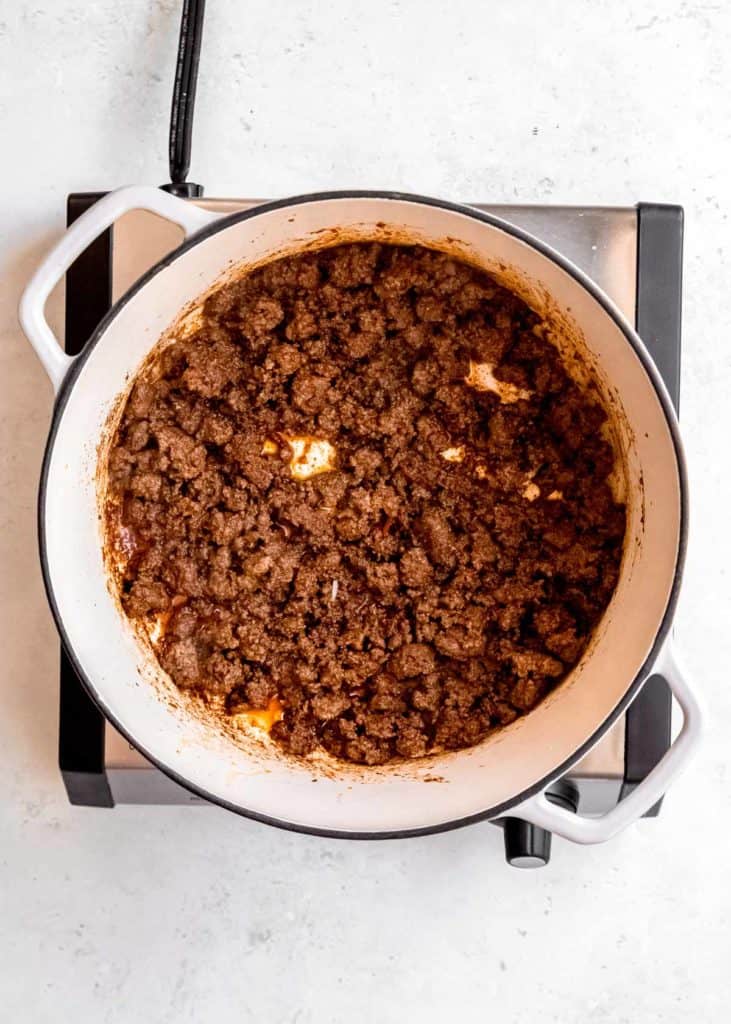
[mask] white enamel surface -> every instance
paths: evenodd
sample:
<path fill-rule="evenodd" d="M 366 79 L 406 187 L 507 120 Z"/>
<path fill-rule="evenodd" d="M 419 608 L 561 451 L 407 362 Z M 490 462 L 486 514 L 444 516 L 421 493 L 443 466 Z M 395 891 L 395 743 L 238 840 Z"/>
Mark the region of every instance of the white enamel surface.
<path fill-rule="evenodd" d="M 514 815 L 556 834 L 581 844 L 591 844 L 606 841 L 647 812 L 665 793 L 674 777 L 682 770 L 700 741 L 703 727 L 703 715 L 699 698 L 694 692 L 681 668 L 671 640 L 667 639 L 654 668 L 663 675 L 682 711 L 683 719 L 680 732 L 660 761 L 634 789 L 604 814 L 594 817 L 587 817 L 552 803 L 542 791 L 511 809 Z"/>
<path fill-rule="evenodd" d="M 319 201 L 262 213 L 219 231 L 174 259 L 122 307 L 81 369 L 61 417 L 49 466 L 45 514 L 49 576 L 71 647 L 105 708 L 147 753 L 206 793 L 256 813 L 310 827 L 351 831 L 387 831 L 427 827 L 475 814 L 516 798 L 575 754 L 618 705 L 648 655 L 664 612 L 675 569 L 679 527 L 679 486 L 674 450 L 662 409 L 640 362 L 615 322 L 573 277 L 530 246 L 497 228 L 463 214 L 411 202 L 368 198 Z M 139 674 L 149 662 L 124 623 L 107 589 L 100 544 L 94 479 L 97 441 L 121 387 L 179 312 L 234 264 L 256 262 L 335 227 L 348 228 L 348 237 L 375 236 L 378 222 L 397 227 L 413 240 L 435 244 L 448 237 L 459 238 L 473 257 L 496 274 L 519 272 L 526 298 L 540 310 L 546 292 L 580 327 L 601 377 L 621 399 L 629 457 L 630 486 L 628 554 L 618 588 L 592 648 L 568 680 L 533 713 L 472 750 L 401 769 L 353 773 L 312 782 L 313 772 L 258 750 L 253 757 L 203 725 L 175 712 Z M 440 776 L 442 783 L 425 783 L 422 776 Z"/>
<path fill-rule="evenodd" d="M 19 319 L 24 331 L 50 378 L 57 392 L 73 361 L 64 351 L 46 319 L 45 306 L 52 291 L 76 259 L 102 232 L 130 210 L 145 209 L 182 226 L 187 236 L 216 218 L 206 211 L 189 204 L 182 203 L 164 191 L 150 186 L 130 186 L 108 193 L 73 223 L 46 257 L 25 288 L 19 307 Z"/>

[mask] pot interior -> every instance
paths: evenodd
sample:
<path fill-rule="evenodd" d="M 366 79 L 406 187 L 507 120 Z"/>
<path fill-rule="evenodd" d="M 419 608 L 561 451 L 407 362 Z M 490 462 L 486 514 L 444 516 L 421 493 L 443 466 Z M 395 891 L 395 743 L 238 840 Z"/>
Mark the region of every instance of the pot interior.
<path fill-rule="evenodd" d="M 345 196 L 274 205 L 225 222 L 164 260 L 139 287 L 131 291 L 89 347 L 75 380 L 60 401 L 47 456 L 41 506 L 45 568 L 56 615 L 73 658 L 106 714 L 154 761 L 210 798 L 262 816 L 304 827 L 344 832 L 375 833 L 428 828 L 493 811 L 515 801 L 579 753 L 626 698 L 652 650 L 667 607 L 677 565 L 681 527 L 681 488 L 675 444 L 656 390 L 629 338 L 630 328 L 569 271 L 509 228 L 469 212 L 401 197 Z M 610 414 L 611 431 L 623 465 L 616 482 L 627 503 L 627 532 L 622 569 L 616 592 L 583 658 L 562 684 L 529 714 L 468 750 L 378 769 L 336 765 L 324 758 L 307 764 L 286 758 L 272 745 L 252 738 L 234 739 L 192 714 L 131 627 L 109 588 L 102 546 L 97 473 L 107 437 L 134 375 L 159 339 L 177 322 L 183 309 L 191 319 L 202 296 L 228 276 L 288 252 L 361 239 L 418 243 L 441 249 L 482 267 L 528 302 L 550 325 L 575 375 L 591 370 Z"/>

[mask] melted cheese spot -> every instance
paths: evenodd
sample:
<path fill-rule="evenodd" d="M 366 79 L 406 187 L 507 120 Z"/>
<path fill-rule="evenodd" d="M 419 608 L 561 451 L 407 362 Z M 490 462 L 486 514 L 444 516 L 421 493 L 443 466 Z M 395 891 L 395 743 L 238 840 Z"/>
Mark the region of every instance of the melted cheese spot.
<path fill-rule="evenodd" d="M 487 468 L 483 463 L 478 463 L 475 470 L 475 475 L 480 479 L 487 479 L 489 475 L 489 472 Z"/>
<path fill-rule="evenodd" d="M 558 490 L 554 490 L 547 496 L 547 500 L 551 501 L 555 501 L 562 500 L 564 496 L 562 491 Z"/>
<path fill-rule="evenodd" d="M 273 441 L 268 439 L 264 441 L 260 454 L 263 455 L 275 455 L 279 453 L 279 446 Z"/>
<path fill-rule="evenodd" d="M 529 400 L 533 393 L 508 382 L 499 380 L 494 376 L 492 364 L 484 363 L 477 363 L 470 361 L 469 375 L 464 379 L 467 385 L 481 391 L 490 391 L 498 395 L 502 403 L 511 404 L 521 400 Z"/>
<path fill-rule="evenodd" d="M 277 698 L 273 696 L 265 709 L 252 709 L 240 712 L 232 716 L 233 721 L 239 725 L 248 726 L 269 733 L 274 724 L 282 719 L 284 711 L 282 704 Z"/>
<path fill-rule="evenodd" d="M 294 479 L 302 481 L 319 474 L 333 471 L 335 467 L 336 451 L 329 441 L 308 436 L 302 437 L 284 437 L 291 450 L 292 454 L 289 464 L 291 474 Z"/>
<path fill-rule="evenodd" d="M 118 528 L 118 543 L 122 553 L 126 560 L 130 560 L 137 550 L 138 545 L 135 533 L 128 527 L 120 524 Z"/>
<path fill-rule="evenodd" d="M 464 446 L 458 446 L 456 447 L 451 447 L 444 450 L 440 453 L 442 458 L 446 461 L 456 463 L 462 462 L 465 457 L 465 450 Z"/>
<path fill-rule="evenodd" d="M 171 609 L 159 613 L 155 616 L 148 628 L 148 636 L 153 646 L 157 644 L 164 635 L 168 625 L 172 613 Z"/>
<path fill-rule="evenodd" d="M 541 493 L 540 489 L 534 482 L 529 482 L 526 486 L 522 493 L 525 498 L 531 502 L 537 499 Z"/>
<path fill-rule="evenodd" d="M 189 338 L 203 326 L 204 320 L 202 306 L 199 305 L 193 308 L 180 319 L 176 326 L 176 340 Z"/>

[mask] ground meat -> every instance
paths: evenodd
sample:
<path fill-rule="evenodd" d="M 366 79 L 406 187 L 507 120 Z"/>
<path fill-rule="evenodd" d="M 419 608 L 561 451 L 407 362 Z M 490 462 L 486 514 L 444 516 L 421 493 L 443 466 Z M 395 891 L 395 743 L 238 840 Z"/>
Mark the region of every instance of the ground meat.
<path fill-rule="evenodd" d="M 625 508 L 614 501 L 608 481 L 616 460 L 601 430 L 605 415 L 595 395 L 574 385 L 538 318 L 523 302 L 478 270 L 425 248 L 356 243 L 278 260 L 226 285 L 207 300 L 199 329 L 156 355 L 131 391 L 109 459 L 110 483 L 107 522 L 110 544 L 123 563 L 117 582 L 126 613 L 145 627 L 172 681 L 224 715 L 269 715 L 272 739 L 295 756 L 321 748 L 338 758 L 370 765 L 471 745 L 532 709 L 578 661 L 617 584 L 625 527 Z"/>

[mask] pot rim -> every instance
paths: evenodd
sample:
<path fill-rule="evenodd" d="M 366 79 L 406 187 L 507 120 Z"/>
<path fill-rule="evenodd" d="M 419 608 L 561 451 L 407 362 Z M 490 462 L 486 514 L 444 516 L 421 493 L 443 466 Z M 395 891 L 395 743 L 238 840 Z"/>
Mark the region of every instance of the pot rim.
<path fill-rule="evenodd" d="M 39 553 L 45 591 L 62 644 L 84 689 L 112 726 L 157 769 L 189 792 L 241 816 L 291 832 L 341 839 L 395 839 L 437 834 L 498 817 L 542 791 L 562 776 L 598 742 L 634 699 L 644 683 L 670 631 L 677 605 L 686 555 L 688 528 L 688 489 L 687 468 L 676 414 L 663 380 L 639 335 L 612 301 L 579 267 L 541 240 L 500 217 L 468 205 L 405 192 L 385 190 L 328 190 L 271 201 L 218 218 L 195 233 L 146 271 L 108 310 L 71 366 L 57 394 L 42 463 L 37 506 Z M 552 261 L 585 289 L 617 326 L 637 356 L 658 398 L 673 444 L 679 481 L 679 538 L 672 587 L 647 657 L 615 708 L 579 748 L 544 777 L 508 801 L 464 817 L 417 828 L 382 831 L 349 831 L 309 826 L 262 814 L 226 800 L 189 781 L 136 741 L 128 729 L 113 715 L 81 666 L 68 637 L 55 596 L 47 557 L 45 511 L 51 457 L 63 412 L 83 366 L 119 311 L 152 279 L 198 243 L 235 224 L 272 211 L 315 202 L 364 198 L 415 203 L 447 210 L 487 224 L 518 239 Z"/>

